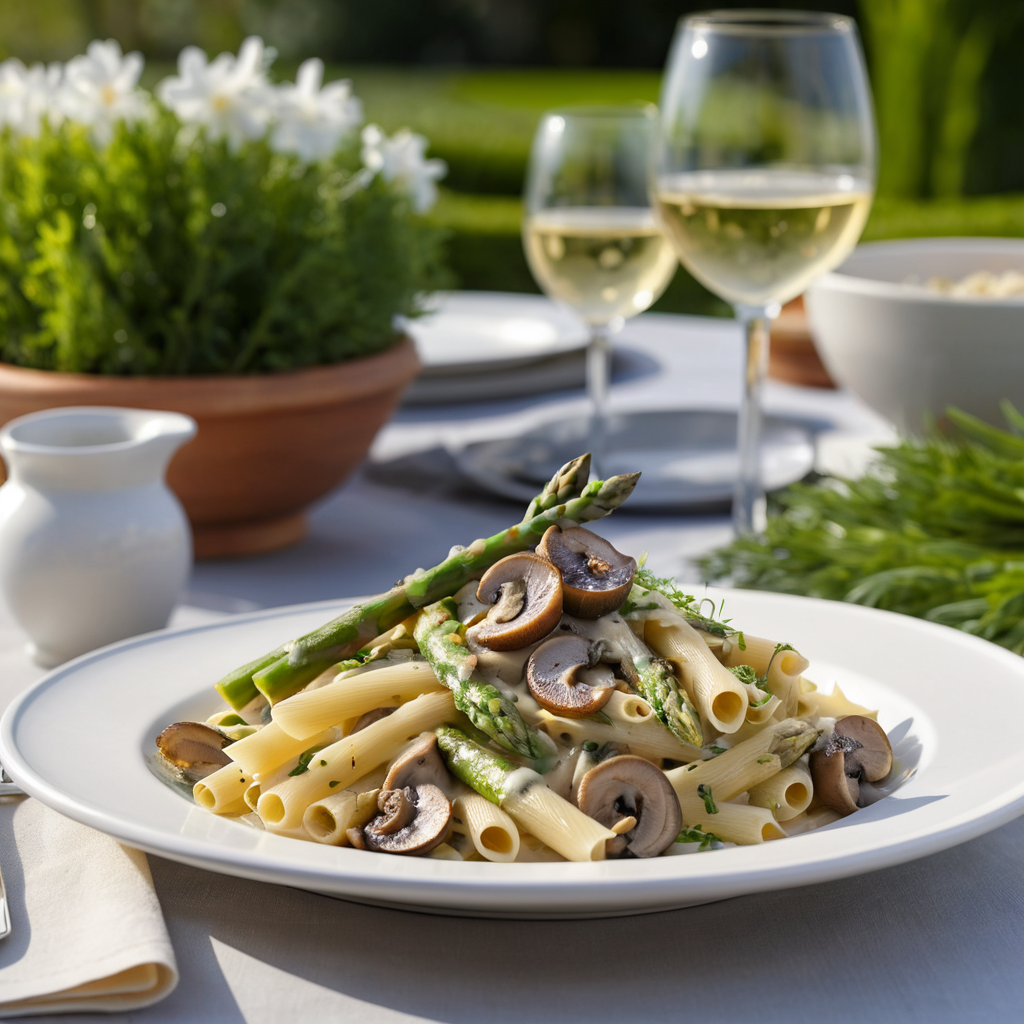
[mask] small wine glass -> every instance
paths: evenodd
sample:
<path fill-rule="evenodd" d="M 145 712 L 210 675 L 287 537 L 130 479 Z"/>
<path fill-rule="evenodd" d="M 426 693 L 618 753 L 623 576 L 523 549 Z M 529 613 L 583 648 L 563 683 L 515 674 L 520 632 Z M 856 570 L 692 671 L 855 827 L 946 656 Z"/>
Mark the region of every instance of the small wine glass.
<path fill-rule="evenodd" d="M 547 295 L 569 306 L 587 323 L 591 335 L 587 353 L 587 387 L 591 403 L 590 444 L 593 476 L 602 477 L 607 453 L 606 412 L 610 373 L 611 337 L 626 319 L 646 310 L 662 293 L 677 269 L 677 257 L 658 224 L 651 200 L 654 147 L 657 135 L 657 111 L 651 104 L 622 107 L 587 107 L 550 111 L 543 116 L 534 139 L 526 183 L 523 228 L 524 249 L 533 276 Z"/>
<path fill-rule="evenodd" d="M 663 82 L 656 190 L 659 213 L 684 267 L 707 288 L 731 302 L 747 334 L 744 387 L 738 427 L 739 467 L 733 502 L 733 521 L 737 534 L 759 533 L 765 525 L 765 497 L 760 462 L 761 390 L 767 367 L 770 322 L 783 304 L 801 294 L 818 277 L 839 264 L 857 244 L 872 203 L 876 165 L 875 131 L 870 92 L 857 32 L 851 18 L 815 12 L 735 10 L 698 14 L 680 19 Z"/>

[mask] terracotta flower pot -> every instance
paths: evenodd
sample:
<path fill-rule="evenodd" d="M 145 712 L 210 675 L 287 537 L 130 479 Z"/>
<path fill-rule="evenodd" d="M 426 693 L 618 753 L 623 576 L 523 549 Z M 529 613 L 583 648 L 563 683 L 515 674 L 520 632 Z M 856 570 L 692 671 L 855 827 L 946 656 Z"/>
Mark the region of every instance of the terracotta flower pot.
<path fill-rule="evenodd" d="M 43 408 L 74 405 L 117 406 L 178 411 L 192 416 L 198 423 L 198 437 L 179 451 L 168 469 L 168 482 L 181 500 L 193 526 L 196 557 L 219 557 L 268 551 L 294 543 L 306 533 L 305 507 L 344 481 L 364 455 L 420 366 L 412 341 L 405 339 L 382 353 L 334 365 L 265 375 L 182 377 L 118 377 L 41 371 L 0 364 L 0 423 Z"/>

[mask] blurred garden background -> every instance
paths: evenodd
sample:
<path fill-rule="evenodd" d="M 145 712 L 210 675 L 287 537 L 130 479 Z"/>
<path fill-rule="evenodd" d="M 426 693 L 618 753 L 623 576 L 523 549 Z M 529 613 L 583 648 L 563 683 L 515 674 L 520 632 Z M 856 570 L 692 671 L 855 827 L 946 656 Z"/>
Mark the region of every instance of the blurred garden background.
<path fill-rule="evenodd" d="M 152 85 L 170 71 L 178 50 L 192 42 L 212 53 L 237 49 L 243 38 L 255 32 L 278 51 L 277 72 L 289 76 L 306 56 L 321 56 L 329 66 L 326 78 L 351 78 L 368 118 L 390 131 L 406 126 L 429 136 L 432 156 L 442 156 L 450 165 L 442 197 L 431 216 L 449 231 L 448 256 L 460 287 L 535 292 L 519 241 L 520 193 L 533 130 L 543 109 L 576 103 L 658 100 L 661 71 L 678 16 L 710 5 L 646 0 L 306 0 L 37 0 L 0 3 L 0 59 L 15 55 L 24 61 L 67 60 L 94 38 L 116 38 L 125 50 L 139 49 L 148 59 L 144 84 Z M 881 157 L 878 194 L 865 239 L 937 235 L 1024 235 L 1024 114 L 1019 65 L 1024 32 L 1024 4 L 1019 0 L 847 0 L 831 3 L 766 3 L 759 5 L 835 11 L 856 17 L 863 36 L 876 103 Z M 656 308 L 675 311 L 728 314 L 728 310 L 681 271 Z"/>

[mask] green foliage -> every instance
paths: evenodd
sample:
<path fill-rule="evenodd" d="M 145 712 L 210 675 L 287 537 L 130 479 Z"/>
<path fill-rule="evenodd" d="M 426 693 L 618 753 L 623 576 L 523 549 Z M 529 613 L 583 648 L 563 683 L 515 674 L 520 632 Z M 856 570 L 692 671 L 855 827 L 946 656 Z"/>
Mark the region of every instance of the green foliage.
<path fill-rule="evenodd" d="M 729 620 L 717 621 L 715 603 L 709 598 L 699 600 L 681 590 L 674 579 L 669 577 L 658 577 L 645 566 L 646 551 L 641 557 L 634 579 L 634 587 L 621 609 L 624 616 L 636 611 L 656 608 L 657 604 L 653 600 L 644 604 L 644 597 L 657 592 L 680 611 L 694 627 L 709 634 L 721 637 L 736 637 L 739 648 L 745 650 L 743 634 L 729 626 Z M 725 603 L 716 610 L 719 619 Z M 706 605 L 710 606 L 710 615 L 703 611 Z"/>
<path fill-rule="evenodd" d="M 846 601 L 920 616 L 988 639 L 1024 654 L 1024 417 L 1008 405 L 1004 409 L 1009 429 L 1002 430 L 952 409 L 947 412 L 957 431 L 954 437 L 935 435 L 922 442 L 907 441 L 881 450 L 878 461 L 861 480 L 828 480 L 792 486 L 781 494 L 764 536 L 740 538 L 700 560 L 707 579 L 730 578 L 734 585 Z"/>
<path fill-rule="evenodd" d="M 980 5 L 973 0 L 861 0 L 859 6 L 868 52 L 877 116 L 881 154 L 879 192 L 893 196 L 953 196 L 963 194 L 971 152 L 981 117 L 984 79 L 998 42 L 1014 35 L 1024 13 L 1016 0 L 988 0 Z"/>
<path fill-rule="evenodd" d="M 234 153 L 223 143 L 178 144 L 178 122 L 163 112 L 135 126 L 120 125 L 108 147 L 96 148 L 83 127 L 67 124 L 36 139 L 2 136 L 0 152 L 0 359 L 23 366 L 83 373 L 168 375 L 265 372 L 332 363 L 382 350 L 394 342 L 393 315 L 417 313 L 417 295 L 444 282 L 436 258 L 440 231 L 412 213 L 401 193 L 378 178 L 358 188 L 351 175 L 359 165 L 354 145 L 329 163 L 307 166 L 255 142 Z"/>

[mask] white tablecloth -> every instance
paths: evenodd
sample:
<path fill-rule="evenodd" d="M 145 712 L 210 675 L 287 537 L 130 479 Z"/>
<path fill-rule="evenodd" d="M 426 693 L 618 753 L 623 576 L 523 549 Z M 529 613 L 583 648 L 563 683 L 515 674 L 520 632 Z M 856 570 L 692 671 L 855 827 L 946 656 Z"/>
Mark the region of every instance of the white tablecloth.
<path fill-rule="evenodd" d="M 835 883 L 741 898 L 681 911 L 608 921 L 524 922 L 466 920 L 372 908 L 149 858 L 181 971 L 181 983 L 166 1002 L 129 1015 L 133 1022 L 350 1021 L 371 1024 L 422 1021 L 480 1024 L 487 1022 L 702 1021 L 813 1022 L 1013 1020 L 1024 1011 L 1024 819 L 949 851 L 914 863 Z M 289 551 L 252 559 L 198 565 L 178 624 L 249 609 L 376 591 L 411 569 L 440 559 L 452 543 L 495 532 L 516 516 L 515 506 L 481 499 L 456 503 L 442 493 L 427 497 L 380 485 L 361 475 L 314 510 L 310 538 Z M 629 325 L 620 342 L 655 358 L 662 370 L 616 384 L 614 407 L 729 407 L 738 397 L 739 339 L 734 324 L 648 316 Z M 405 410 L 378 440 L 374 453 L 382 460 L 465 436 L 487 436 L 584 403 L 581 396 L 546 397 L 536 409 L 521 400 L 498 406 Z M 726 517 L 621 515 L 613 516 L 602 531 L 624 550 L 650 550 L 654 569 L 694 577 L 686 558 L 729 537 Z M 831 423 L 836 441 L 883 437 L 885 425 L 849 395 L 769 385 L 767 408 Z M 0 702 L 42 674 L 26 660 L 16 628 L 5 614 L 0 619 Z"/>

